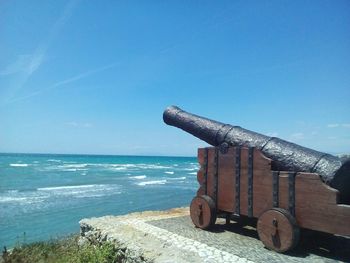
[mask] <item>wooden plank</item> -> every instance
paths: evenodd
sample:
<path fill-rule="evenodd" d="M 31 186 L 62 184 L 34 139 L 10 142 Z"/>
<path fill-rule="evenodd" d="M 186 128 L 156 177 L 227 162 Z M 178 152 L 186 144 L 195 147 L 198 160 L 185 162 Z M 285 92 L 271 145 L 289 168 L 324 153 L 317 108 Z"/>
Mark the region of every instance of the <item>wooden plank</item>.
<path fill-rule="evenodd" d="M 306 202 L 310 201 L 311 202 L 317 202 L 314 204 L 320 204 L 318 203 L 327 204 L 338 204 L 338 196 L 339 194 L 337 190 L 323 183 L 318 174 L 310 173 L 298 173 L 295 183 L 298 190 L 298 195 L 302 195 L 306 196 L 307 194 Z"/>
<path fill-rule="evenodd" d="M 303 173 L 299 173 L 296 177 L 296 220 L 301 227 L 331 233 L 333 234 L 346 235 L 350 236 L 350 205 L 341 205 L 337 204 L 339 194 L 337 190 L 330 187 L 322 182 L 320 178 L 317 174 Z"/>
<path fill-rule="evenodd" d="M 288 211 L 289 207 L 288 196 L 288 180 L 289 172 L 283 171 L 281 171 L 279 175 L 279 207 L 284 209 Z"/>
<path fill-rule="evenodd" d="M 197 192 L 197 196 L 203 195 L 206 194 L 206 182 L 207 164 L 207 149 L 205 148 L 199 148 L 198 151 L 198 162 L 200 166 L 198 171 L 197 174 L 197 180 L 199 184 L 199 188 Z"/>
<path fill-rule="evenodd" d="M 200 167 L 200 168 L 197 173 L 197 180 L 200 185 L 206 184 L 205 183 L 206 179 L 205 176 L 205 171 L 203 171 L 203 167 Z"/>
<path fill-rule="evenodd" d="M 205 158 L 204 158 L 206 150 L 206 148 L 198 148 L 197 152 L 197 156 L 198 162 L 200 166 L 204 165 L 205 162 L 204 161 Z"/>
<path fill-rule="evenodd" d="M 211 197 L 214 201 L 215 203 L 215 181 L 215 177 L 214 177 L 216 172 L 214 163 L 215 155 L 215 147 L 208 147 L 208 158 L 207 177 L 207 195 Z"/>
<path fill-rule="evenodd" d="M 242 148 L 241 151 L 241 175 L 240 180 L 241 178 L 240 185 L 240 214 L 244 215 L 248 215 L 248 149 L 246 148 Z"/>
<path fill-rule="evenodd" d="M 219 153 L 219 167 L 218 174 L 219 178 L 218 191 L 218 209 L 222 211 L 229 212 L 234 212 L 235 204 L 235 169 L 234 171 L 235 163 L 235 155 L 234 148 L 229 148 L 226 154 Z"/>
<path fill-rule="evenodd" d="M 272 207 L 273 203 L 272 196 L 272 183 L 271 164 L 271 160 L 264 156 L 258 149 L 254 149 L 254 161 L 253 168 L 254 166 L 253 177 L 253 216 L 258 217 L 264 212 Z"/>

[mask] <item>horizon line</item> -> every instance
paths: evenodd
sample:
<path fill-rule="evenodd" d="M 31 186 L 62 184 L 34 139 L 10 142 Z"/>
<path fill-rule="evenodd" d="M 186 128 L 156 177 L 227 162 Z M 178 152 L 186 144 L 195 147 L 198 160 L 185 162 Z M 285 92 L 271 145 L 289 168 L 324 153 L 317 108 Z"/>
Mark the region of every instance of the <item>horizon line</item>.
<path fill-rule="evenodd" d="M 193 158 L 197 158 L 197 156 L 181 155 L 162 155 L 156 154 L 152 155 L 142 154 L 109 154 L 89 153 L 49 153 L 29 152 L 0 152 L 0 155 L 7 155 L 5 154 L 13 155 L 17 154 L 40 155 L 76 155 L 95 156 L 117 156 L 136 157 L 176 157 Z"/>

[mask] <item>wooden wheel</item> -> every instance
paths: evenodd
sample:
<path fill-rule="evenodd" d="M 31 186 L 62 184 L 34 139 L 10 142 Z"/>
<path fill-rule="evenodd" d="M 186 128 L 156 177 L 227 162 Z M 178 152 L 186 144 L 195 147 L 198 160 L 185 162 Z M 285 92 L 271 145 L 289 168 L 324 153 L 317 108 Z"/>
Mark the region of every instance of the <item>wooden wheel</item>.
<path fill-rule="evenodd" d="M 285 252 L 295 247 L 299 240 L 299 228 L 294 217 L 286 210 L 278 208 L 273 208 L 263 213 L 259 218 L 257 224 L 257 228 L 258 234 L 260 239 L 267 248 L 274 250 L 278 252 Z"/>
<path fill-rule="evenodd" d="M 207 229 L 211 227 L 215 224 L 216 218 L 216 210 L 214 202 L 211 197 L 210 197 L 206 195 L 200 195 L 202 196 L 198 196 L 194 197 L 191 203 L 190 208 L 190 214 L 192 221 L 194 225 L 202 229 Z"/>

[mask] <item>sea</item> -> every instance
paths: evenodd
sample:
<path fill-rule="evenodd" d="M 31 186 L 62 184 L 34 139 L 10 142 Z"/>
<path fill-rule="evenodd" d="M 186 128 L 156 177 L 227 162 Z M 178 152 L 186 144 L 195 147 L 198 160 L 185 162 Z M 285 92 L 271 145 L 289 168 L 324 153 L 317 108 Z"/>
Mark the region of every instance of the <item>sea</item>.
<path fill-rule="evenodd" d="M 189 205 L 198 188 L 196 177 L 198 166 L 196 157 L 170 157 L 136 156 L 72 155 L 40 154 L 0 154 L 0 248 L 5 247 L 10 248 L 18 244 L 59 238 L 70 234 L 79 232 L 79 219 L 109 215 L 120 215 L 138 211 L 153 210 L 162 210 Z"/>

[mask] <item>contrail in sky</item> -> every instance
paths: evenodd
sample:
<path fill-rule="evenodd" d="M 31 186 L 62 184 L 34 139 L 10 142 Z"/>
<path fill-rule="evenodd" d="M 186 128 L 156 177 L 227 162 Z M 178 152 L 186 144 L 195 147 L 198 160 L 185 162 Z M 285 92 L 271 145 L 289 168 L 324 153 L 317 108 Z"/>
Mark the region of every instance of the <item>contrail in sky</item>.
<path fill-rule="evenodd" d="M 108 65 L 93 69 L 79 74 L 64 80 L 55 83 L 45 88 L 40 89 L 29 94 L 21 97 L 15 98 L 7 102 L 6 104 L 8 104 L 23 100 L 40 94 L 46 91 L 54 89 L 58 87 L 63 86 L 68 84 L 85 78 L 89 76 L 109 69 L 114 67 L 118 65 L 120 63 L 113 63 Z"/>
<path fill-rule="evenodd" d="M 17 92 L 23 88 L 28 80 L 39 68 L 45 59 L 48 49 L 51 44 L 57 37 L 59 33 L 62 29 L 68 20 L 71 16 L 75 7 L 78 4 L 79 0 L 71 0 L 65 7 L 60 17 L 59 17 L 51 28 L 46 38 L 45 37 L 39 45 L 38 45 L 33 54 L 19 55 L 16 61 L 9 65 L 3 70 L 0 73 L 0 75 L 8 75 L 21 72 L 23 74 L 19 78 L 16 84 L 11 89 L 11 93 L 10 98 L 14 96 Z"/>

